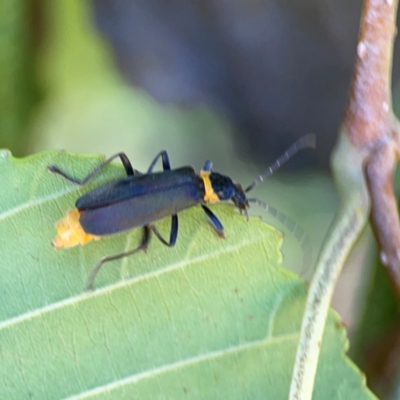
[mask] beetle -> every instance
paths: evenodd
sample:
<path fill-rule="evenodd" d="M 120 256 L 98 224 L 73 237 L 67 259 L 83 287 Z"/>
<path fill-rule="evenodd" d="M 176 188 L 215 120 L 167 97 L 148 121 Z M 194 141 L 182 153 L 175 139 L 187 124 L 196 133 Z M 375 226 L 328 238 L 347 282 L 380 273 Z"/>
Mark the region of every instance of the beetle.
<path fill-rule="evenodd" d="M 112 160 L 119 158 L 123 164 L 127 177 L 114 180 L 98 187 L 78 198 L 75 204 L 76 209 L 71 210 L 66 217 L 57 223 L 57 235 L 52 244 L 57 249 L 72 247 L 79 244 L 83 245 L 92 240 L 97 240 L 101 237 L 118 233 L 138 227 L 143 227 L 143 235 L 139 246 L 131 250 L 102 258 L 92 271 L 87 281 L 86 290 L 92 290 L 95 278 L 104 263 L 129 256 L 148 247 L 152 232 L 165 245 L 171 247 L 175 245 L 178 234 L 178 212 L 197 205 L 201 206 L 218 236 L 224 237 L 223 225 L 207 204 L 231 200 L 240 212 L 248 216 L 249 203 L 253 202 L 267 209 L 272 209 L 256 198 L 248 198 L 246 194 L 274 172 L 300 150 L 309 147 L 315 147 L 315 135 L 311 134 L 302 137 L 293 144 L 245 189 L 229 177 L 212 170 L 213 162 L 207 161 L 198 175 L 190 165 L 171 170 L 168 154 L 164 149 L 155 157 L 145 174 L 134 170 L 128 157 L 122 152 L 116 154 L 102 163 L 82 180 L 72 177 L 55 165 L 48 166 L 49 170 L 76 184 L 85 185 L 98 175 Z M 164 239 L 153 223 L 167 217 L 171 217 L 171 227 L 169 240 Z M 152 172 L 159 159 L 162 160 L 163 171 Z M 273 215 L 278 213 L 272 208 Z"/>

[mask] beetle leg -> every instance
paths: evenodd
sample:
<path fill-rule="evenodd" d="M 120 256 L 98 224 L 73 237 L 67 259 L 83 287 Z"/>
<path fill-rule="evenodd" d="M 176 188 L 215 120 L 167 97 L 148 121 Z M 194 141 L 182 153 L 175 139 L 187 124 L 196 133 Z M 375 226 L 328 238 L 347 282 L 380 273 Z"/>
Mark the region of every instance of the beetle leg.
<path fill-rule="evenodd" d="M 162 158 L 163 170 L 171 170 L 170 163 L 167 151 L 163 150 L 158 154 L 157 155 L 150 165 L 148 169 L 147 173 L 151 173 L 155 165 L 160 157 Z"/>
<path fill-rule="evenodd" d="M 178 218 L 176 214 L 172 215 L 171 226 L 170 237 L 169 242 L 164 239 L 158 231 L 155 226 L 150 226 L 150 228 L 154 233 L 159 240 L 164 244 L 170 247 L 174 246 L 176 242 L 178 234 Z"/>
<path fill-rule="evenodd" d="M 224 229 L 222 224 L 216 215 L 206 206 L 202 204 L 201 206 L 209 219 L 211 225 L 219 237 L 223 238 L 225 237 L 224 233 Z"/>
<path fill-rule="evenodd" d="M 72 177 L 61 170 L 55 165 L 51 165 L 47 167 L 51 172 L 56 173 L 62 176 L 66 179 L 72 182 L 80 185 L 84 185 L 86 184 L 101 172 L 103 168 L 109 164 L 114 159 L 119 157 L 125 169 L 127 176 L 131 176 L 135 175 L 133 168 L 129 159 L 123 151 L 114 155 L 105 161 L 97 167 L 90 173 L 86 177 L 81 180 Z"/>
<path fill-rule="evenodd" d="M 151 235 L 150 236 L 151 230 L 147 224 L 144 228 L 142 240 L 139 246 L 132 250 L 114 255 L 110 256 L 103 257 L 100 261 L 92 271 L 87 281 L 86 289 L 84 290 L 89 291 L 93 290 L 93 284 L 96 277 L 103 265 L 107 262 L 117 260 L 121 258 L 127 257 L 136 253 L 142 250 L 146 250 L 149 244 Z"/>

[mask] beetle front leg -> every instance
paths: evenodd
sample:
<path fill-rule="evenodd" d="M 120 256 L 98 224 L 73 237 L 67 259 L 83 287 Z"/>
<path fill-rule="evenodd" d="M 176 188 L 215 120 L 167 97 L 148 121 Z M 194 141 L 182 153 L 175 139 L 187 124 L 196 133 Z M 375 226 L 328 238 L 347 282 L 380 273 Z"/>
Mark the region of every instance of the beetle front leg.
<path fill-rule="evenodd" d="M 202 204 L 201 206 L 209 219 L 211 225 L 219 237 L 224 238 L 225 238 L 224 232 L 224 228 L 222 224 L 216 215 L 206 206 Z"/>

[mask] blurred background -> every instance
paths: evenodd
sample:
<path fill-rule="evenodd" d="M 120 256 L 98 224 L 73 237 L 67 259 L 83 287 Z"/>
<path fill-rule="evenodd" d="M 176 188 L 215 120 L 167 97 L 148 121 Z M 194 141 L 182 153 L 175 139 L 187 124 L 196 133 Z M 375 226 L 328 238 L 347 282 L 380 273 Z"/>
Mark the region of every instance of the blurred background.
<path fill-rule="evenodd" d="M 220 0 L 216 1 L 150 0 L 129 1 L 125 0 L 15 0 L 0 2 L 0 147 L 8 148 L 18 157 L 50 149 L 64 149 L 71 152 L 112 154 L 125 150 L 136 169 L 145 170 L 160 149 L 168 150 L 172 166 L 190 164 L 199 169 L 207 158 L 213 160 L 215 169 L 231 176 L 234 180 L 248 184 L 301 135 L 312 132 L 317 135 L 317 150 L 304 150 L 252 194 L 289 216 L 308 233 L 314 252 L 305 254 L 293 234 L 262 210 L 254 207 L 252 212 L 285 232 L 284 265 L 307 279 L 311 276 L 315 259 L 338 204 L 338 197 L 329 173 L 329 155 L 335 142 L 346 100 L 353 67 L 362 0 Z M 391 355 L 375 349 L 383 334 L 399 339 L 397 308 L 375 253 L 373 238 L 368 228 L 348 261 L 336 293 L 334 305 L 349 328 L 354 358 L 367 371 L 373 353 L 375 367 L 368 378 L 379 392 L 380 379 L 400 375 Z M 399 71 L 396 67 L 399 51 L 395 51 L 393 86 L 395 109 L 398 103 Z M 378 329 L 372 334 L 371 323 Z"/>

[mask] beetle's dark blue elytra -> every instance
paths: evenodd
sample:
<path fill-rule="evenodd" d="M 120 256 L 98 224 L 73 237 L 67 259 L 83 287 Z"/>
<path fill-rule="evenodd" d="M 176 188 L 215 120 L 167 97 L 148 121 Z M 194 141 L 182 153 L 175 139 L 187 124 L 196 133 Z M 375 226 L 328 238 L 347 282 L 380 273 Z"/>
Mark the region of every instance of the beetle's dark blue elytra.
<path fill-rule="evenodd" d="M 315 146 L 315 135 L 306 135 L 299 139 L 260 176 L 244 190 L 240 184 L 234 183 L 230 177 L 212 171 L 212 163 L 208 160 L 198 175 L 192 167 L 187 166 L 171 170 L 168 154 L 163 150 L 156 156 L 145 175 L 135 171 L 125 153 L 118 153 L 101 164 L 82 180 L 71 177 L 56 166 L 49 166 L 49 170 L 62 176 L 69 181 L 82 185 L 86 184 L 101 172 L 103 168 L 116 158 L 120 158 L 128 177 L 115 180 L 92 190 L 78 199 L 75 204 L 76 208 L 68 213 L 66 217 L 57 224 L 58 234 L 52 245 L 57 249 L 72 247 L 79 244 L 83 245 L 94 239 L 98 240 L 102 236 L 115 234 L 138 227 L 143 227 L 143 236 L 140 245 L 132 250 L 103 258 L 93 270 L 88 280 L 86 288 L 92 289 L 95 278 L 104 263 L 131 255 L 148 247 L 152 231 L 161 242 L 170 247 L 175 245 L 178 234 L 178 212 L 199 204 L 205 212 L 213 228 L 220 237 L 224 236 L 223 226 L 216 215 L 206 205 L 210 203 L 231 200 L 238 209 L 246 215 L 250 202 L 255 202 L 268 210 L 268 205 L 256 199 L 248 199 L 246 194 L 275 171 L 301 149 Z M 153 224 L 155 221 L 171 216 L 171 228 L 169 240 L 164 239 Z M 162 172 L 153 172 L 154 166 L 161 157 L 163 168 Z"/>

